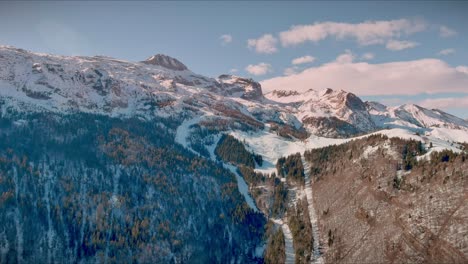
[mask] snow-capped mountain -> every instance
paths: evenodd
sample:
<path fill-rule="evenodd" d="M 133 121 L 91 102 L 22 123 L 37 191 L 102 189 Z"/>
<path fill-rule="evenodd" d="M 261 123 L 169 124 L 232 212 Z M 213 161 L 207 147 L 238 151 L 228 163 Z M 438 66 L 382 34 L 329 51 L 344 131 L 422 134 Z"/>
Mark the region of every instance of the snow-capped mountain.
<path fill-rule="evenodd" d="M 138 116 L 145 119 L 150 119 L 156 116 L 172 117 L 176 119 L 199 118 L 198 122 L 221 129 L 240 129 L 246 126 L 258 129 L 268 128 L 281 136 L 306 139 L 310 134 L 328 137 L 346 137 L 364 134 L 387 128 L 427 129 L 446 128 L 468 131 L 468 122 L 439 110 L 430 110 L 414 105 L 405 105 L 397 107 L 389 107 L 373 102 L 364 102 L 354 94 L 340 90 L 325 89 L 320 91 L 310 90 L 304 93 L 285 91 L 274 91 L 264 95 L 260 84 L 253 80 L 230 75 L 222 75 L 215 79 L 194 73 L 180 61 L 165 55 L 158 54 L 140 62 L 130 62 L 102 56 L 87 57 L 81 56 L 72 57 L 35 53 L 7 46 L 0 46 L 0 95 L 3 99 L 2 112 L 9 108 L 21 111 L 87 112 L 114 116 Z"/>
<path fill-rule="evenodd" d="M 176 59 L 163 54 L 157 54 L 141 62 L 143 63 L 151 65 L 155 65 L 159 66 L 176 71 L 181 71 L 188 70 L 188 68 L 182 63 Z"/>
<path fill-rule="evenodd" d="M 449 158 L 433 152 L 447 150 L 463 154 L 468 137 L 468 125 L 466 121 L 438 110 L 430 110 L 414 105 L 390 107 L 374 102 L 364 102 L 354 94 L 340 90 L 326 89 L 302 93 L 284 90 L 263 94 L 261 85 L 254 80 L 231 75 L 210 78 L 193 72 L 177 59 L 159 54 L 137 63 L 102 56 L 86 57 L 82 56 L 70 57 L 36 53 L 0 45 L 0 180 L 0 205 L 7 214 L 0 214 L 0 263 L 56 262 L 217 263 L 264 263 L 264 259 L 277 264 L 279 251 L 272 247 L 267 220 L 283 232 L 285 263 L 291 263 L 308 255 L 303 262 L 323 263 L 322 252 L 327 260 L 341 255 L 341 245 L 348 246 L 347 252 L 354 252 L 356 243 L 361 243 L 363 230 L 355 227 L 380 228 L 376 223 L 386 221 L 396 235 L 414 233 L 399 229 L 405 223 L 397 220 L 402 210 L 417 209 L 402 203 L 421 198 L 420 208 L 452 217 L 455 213 L 446 206 L 445 197 L 461 197 L 466 163 L 452 163 L 455 169 L 440 170 L 437 163 L 426 171 L 438 171 L 439 185 L 452 186 L 449 192 L 444 186 L 435 207 L 429 206 L 433 183 L 426 185 L 424 174 L 400 170 L 403 160 L 406 167 L 438 157 L 440 164 Z M 401 190 L 414 187 L 419 192 L 401 198 L 402 208 L 393 202 Z M 371 202 L 372 210 L 385 203 L 385 210 L 378 210 L 378 221 L 361 206 Z M 360 239 L 343 237 L 347 228 Z M 407 187 L 401 177 L 407 176 L 415 181 Z M 460 232 L 451 236 L 457 242 L 464 235 Z M 424 225 L 434 230 L 433 217 Z M 453 255 L 450 244 L 444 248 L 448 256 Z M 384 251 L 375 251 L 373 257 L 386 256 Z M 360 257 L 369 253 L 357 248 Z M 356 196 L 356 190 L 369 194 Z M 366 244 L 378 244 L 366 238 Z M 427 255 L 426 248 L 417 249 Z M 371 234 L 383 234 L 379 229 Z M 354 198 L 357 202 L 347 205 Z"/>
<path fill-rule="evenodd" d="M 364 102 L 354 94 L 342 90 L 336 91 L 329 88 L 319 91 L 309 90 L 303 93 L 280 91 L 274 91 L 266 95 L 270 100 L 292 105 L 291 110 L 296 116 L 312 134 L 328 136 L 346 136 L 365 133 L 376 130 L 378 128 L 373 122 L 367 110 Z"/>
<path fill-rule="evenodd" d="M 395 107 L 388 107 L 375 102 L 367 102 L 367 107 L 369 112 L 372 116 L 375 123 L 380 123 L 378 124 L 391 127 L 394 126 L 413 126 L 421 128 L 440 128 L 438 127 L 464 130 L 468 127 L 468 123 L 467 121 L 437 109 L 430 110 L 413 104 L 407 104 Z"/>

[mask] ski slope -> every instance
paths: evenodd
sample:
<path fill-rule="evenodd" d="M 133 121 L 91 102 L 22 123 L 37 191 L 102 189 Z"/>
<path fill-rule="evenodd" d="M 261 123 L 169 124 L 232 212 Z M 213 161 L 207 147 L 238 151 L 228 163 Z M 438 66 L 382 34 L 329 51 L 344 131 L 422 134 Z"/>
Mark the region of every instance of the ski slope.
<path fill-rule="evenodd" d="M 305 140 L 292 139 L 292 140 L 281 137 L 273 133 L 269 132 L 269 128 L 265 126 L 265 129 L 257 132 L 231 131 L 230 134 L 242 142 L 246 142 L 246 148 L 250 151 L 262 155 L 264 161 L 261 167 L 257 168 L 256 171 L 269 174 L 277 171 L 275 167 L 278 158 L 297 153 L 303 153 L 307 150 L 317 148 L 327 147 L 326 146 L 343 144 L 352 140 L 359 139 L 378 134 L 385 135 L 391 138 L 397 137 L 405 139 L 412 139 L 421 141 L 428 147 L 432 141 L 434 147 L 423 157 L 428 157 L 432 151 L 438 151 L 446 149 L 456 152 L 461 152 L 459 144 L 453 142 L 468 142 L 468 132 L 461 130 L 457 130 L 442 128 L 435 128 L 425 133 L 424 135 L 418 134 L 408 129 L 400 128 L 388 129 L 382 130 L 362 136 L 344 139 L 340 138 L 329 138 L 312 135 Z"/>
<path fill-rule="evenodd" d="M 295 253 L 294 249 L 293 242 L 292 234 L 288 225 L 287 222 L 284 221 L 280 219 L 273 219 L 271 220 L 281 228 L 284 235 L 285 243 L 285 249 L 286 257 L 285 264 L 294 264 L 295 262 Z"/>
<path fill-rule="evenodd" d="M 312 254 L 313 258 L 311 263 L 316 264 L 323 264 L 324 262 L 322 255 L 320 244 L 320 234 L 318 226 L 318 220 L 317 218 L 313 200 L 313 193 L 310 176 L 310 164 L 307 163 L 303 155 L 302 156 L 302 162 L 304 166 L 305 182 L 305 188 L 306 196 L 308 204 L 309 217 L 311 222 L 313 239 L 313 250 Z"/>

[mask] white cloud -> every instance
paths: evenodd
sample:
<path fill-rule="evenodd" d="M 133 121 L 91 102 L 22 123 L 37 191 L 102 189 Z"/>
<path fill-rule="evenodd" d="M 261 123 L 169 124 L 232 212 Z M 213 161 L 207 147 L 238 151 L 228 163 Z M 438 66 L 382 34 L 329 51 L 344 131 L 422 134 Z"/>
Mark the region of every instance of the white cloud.
<path fill-rule="evenodd" d="M 346 60 L 335 61 L 318 66 L 306 69 L 299 73 L 288 76 L 283 76 L 270 79 L 261 82 L 264 91 L 269 92 L 275 90 L 282 90 L 287 89 L 301 91 L 305 91 L 311 88 L 319 90 L 329 87 L 333 89 L 341 89 L 351 91 L 361 96 L 370 95 L 406 95 L 424 93 L 468 93 L 468 66 L 452 67 L 443 61 L 436 59 L 425 59 L 410 61 L 393 62 L 377 64 L 372 64 L 364 62 L 350 62 L 349 52 L 344 54 L 348 56 Z"/>
<path fill-rule="evenodd" d="M 362 60 L 371 60 L 375 58 L 375 55 L 373 53 L 367 52 L 369 53 L 364 53 L 361 57 Z"/>
<path fill-rule="evenodd" d="M 439 35 L 442 37 L 450 37 L 454 36 L 458 34 L 456 31 L 445 26 L 440 26 L 439 31 Z"/>
<path fill-rule="evenodd" d="M 305 42 L 314 42 L 316 43 L 329 37 L 333 37 L 338 40 L 347 39 L 353 39 L 361 45 L 366 45 L 383 44 L 388 40 L 399 37 L 403 35 L 409 35 L 426 30 L 427 24 L 425 21 L 416 19 L 397 19 L 399 20 L 379 21 L 367 21 L 354 24 L 350 23 L 324 22 L 307 25 L 297 25 L 293 26 L 288 30 L 279 33 L 280 39 L 283 46 L 288 46 L 301 44 Z"/>
<path fill-rule="evenodd" d="M 273 35 L 269 34 L 266 34 L 257 39 L 249 39 L 248 42 L 248 48 L 253 49 L 258 53 L 271 54 L 277 52 L 277 50 L 276 45 L 278 41 Z"/>
<path fill-rule="evenodd" d="M 284 73 L 284 75 L 288 76 L 290 75 L 297 74 L 297 72 L 299 68 L 297 66 L 293 66 L 293 67 L 286 68 L 283 73 Z"/>
<path fill-rule="evenodd" d="M 230 73 L 237 73 L 238 71 L 238 69 L 234 68 L 230 70 Z"/>
<path fill-rule="evenodd" d="M 335 62 L 341 64 L 345 64 L 352 63 L 356 58 L 356 57 L 350 50 L 346 50 L 345 53 L 341 54 L 336 58 Z"/>
<path fill-rule="evenodd" d="M 305 55 L 307 56 L 304 56 L 293 59 L 291 63 L 294 65 L 304 64 L 307 63 L 311 63 L 315 61 L 315 58 L 309 55 Z"/>
<path fill-rule="evenodd" d="M 260 75 L 264 75 L 268 73 L 272 72 L 272 68 L 270 64 L 264 63 L 263 62 L 255 65 L 248 65 L 245 69 L 247 72 L 253 75 L 259 76 Z"/>
<path fill-rule="evenodd" d="M 221 35 L 219 38 L 221 41 L 221 43 L 223 46 L 228 44 L 232 42 L 233 38 L 232 35 L 228 34 L 223 34 L 225 35 Z"/>
<path fill-rule="evenodd" d="M 411 103 L 401 98 L 384 98 L 377 101 L 387 106 L 396 106 L 401 105 L 405 103 Z"/>
<path fill-rule="evenodd" d="M 446 98 L 428 99 L 418 102 L 417 103 L 417 104 L 427 108 L 429 108 L 434 109 L 432 108 L 441 109 L 448 109 L 452 108 L 464 109 L 464 108 L 468 109 L 468 96 L 464 96 L 466 97 L 458 97 L 454 98 L 452 97 Z"/>
<path fill-rule="evenodd" d="M 455 49 L 449 48 L 450 49 L 445 49 L 440 51 L 439 53 L 438 51 L 438 55 L 448 55 L 453 54 L 455 53 Z"/>
<path fill-rule="evenodd" d="M 456 70 L 463 73 L 468 74 L 468 66 L 458 66 L 457 65 Z"/>
<path fill-rule="evenodd" d="M 419 43 L 410 41 L 403 41 L 393 40 L 389 40 L 386 45 L 386 48 L 390 50 L 397 51 L 403 50 L 406 49 L 413 48 L 419 45 Z"/>

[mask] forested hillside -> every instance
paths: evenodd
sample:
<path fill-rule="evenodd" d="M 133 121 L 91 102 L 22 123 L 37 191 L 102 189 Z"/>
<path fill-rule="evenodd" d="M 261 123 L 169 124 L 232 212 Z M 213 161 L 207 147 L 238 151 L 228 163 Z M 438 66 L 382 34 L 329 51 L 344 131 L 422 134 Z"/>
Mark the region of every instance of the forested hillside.
<path fill-rule="evenodd" d="M 226 263 L 233 261 L 256 262 L 255 249 L 262 244 L 264 217 L 249 208 L 240 194 L 233 174 L 211 161 L 195 155 L 173 142 L 173 131 L 178 124 L 165 119 L 150 122 L 142 121 L 136 118 L 124 120 L 90 114 L 56 115 L 36 113 L 27 116 L 11 113 L 0 118 L 0 227 L 0 263 L 104 262 L 111 263 L 133 262 L 148 263 L 205 263 L 211 261 Z"/>

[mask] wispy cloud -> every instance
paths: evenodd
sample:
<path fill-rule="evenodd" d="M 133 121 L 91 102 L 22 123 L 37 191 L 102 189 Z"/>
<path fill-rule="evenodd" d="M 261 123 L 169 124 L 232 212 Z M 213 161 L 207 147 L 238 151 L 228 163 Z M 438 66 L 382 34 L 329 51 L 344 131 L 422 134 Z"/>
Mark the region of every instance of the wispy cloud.
<path fill-rule="evenodd" d="M 238 69 L 234 68 L 233 67 L 230 71 L 230 73 L 237 73 L 238 71 Z"/>
<path fill-rule="evenodd" d="M 299 69 L 297 66 L 292 66 L 294 67 L 289 67 L 284 70 L 283 73 L 283 74 L 287 76 L 295 74 L 297 74 L 297 73 Z"/>
<path fill-rule="evenodd" d="M 294 65 L 304 64 L 309 63 L 311 63 L 315 61 L 315 57 L 309 55 L 305 55 L 307 56 L 304 56 L 293 59 L 291 63 Z"/>
<path fill-rule="evenodd" d="M 361 57 L 362 60 L 371 60 L 375 58 L 375 55 L 373 53 L 367 52 L 369 53 L 364 53 Z"/>
<path fill-rule="evenodd" d="M 364 62 L 354 62 L 355 55 L 348 51 L 338 57 L 336 60 L 316 67 L 311 67 L 300 72 L 289 76 L 282 76 L 266 80 L 262 82 L 263 89 L 268 92 L 277 89 L 286 89 L 302 91 L 312 88 L 318 90 L 328 87 L 335 89 L 342 89 L 350 91 L 362 96 L 369 95 L 411 95 L 423 93 L 468 93 L 468 66 L 464 66 L 452 67 L 443 61 L 436 59 L 425 59 L 375 64 Z"/>
<path fill-rule="evenodd" d="M 446 109 L 452 109 L 457 108 L 464 109 L 464 108 L 468 109 L 468 96 L 464 96 L 466 97 L 461 97 L 452 98 L 454 97 L 444 98 L 428 99 L 418 102 L 417 103 L 417 104 L 427 108 Z"/>
<path fill-rule="evenodd" d="M 219 38 L 221 41 L 221 45 L 225 46 L 226 45 L 227 45 L 232 42 L 233 39 L 232 35 L 228 34 L 224 34 L 223 36 L 222 34 Z"/>
<path fill-rule="evenodd" d="M 406 49 L 413 48 L 419 45 L 419 43 L 410 41 L 403 41 L 395 40 L 391 40 L 387 42 L 386 47 L 388 49 L 394 51 L 398 51 Z"/>
<path fill-rule="evenodd" d="M 427 23 L 420 19 L 400 19 L 396 20 L 367 21 L 360 23 L 354 23 L 322 22 L 309 25 L 300 25 L 292 26 L 289 30 L 279 33 L 280 39 L 283 46 L 297 45 L 306 42 L 318 42 L 327 38 L 334 38 L 338 40 L 347 39 L 354 39 L 359 45 L 366 45 L 383 44 L 391 39 L 398 38 L 403 35 L 407 36 L 427 29 Z"/>
<path fill-rule="evenodd" d="M 276 46 L 278 41 L 273 35 L 269 34 L 266 34 L 257 39 L 249 39 L 247 43 L 248 44 L 248 48 L 253 49 L 258 53 L 271 54 L 277 52 L 277 48 Z"/>
<path fill-rule="evenodd" d="M 339 64 L 346 64 L 351 63 L 356 59 L 356 55 L 351 52 L 350 50 L 346 50 L 345 53 L 341 54 L 336 58 L 335 62 Z"/>
<path fill-rule="evenodd" d="M 450 48 L 448 49 L 444 49 L 439 52 L 438 51 L 438 55 L 448 55 L 453 54 L 455 53 L 455 49 Z"/>
<path fill-rule="evenodd" d="M 252 64 L 248 65 L 245 69 L 250 74 L 258 76 L 267 74 L 268 73 L 272 72 L 272 66 L 269 64 L 265 63 L 261 62 L 263 63 L 256 64 Z"/>
<path fill-rule="evenodd" d="M 439 35 L 442 37 L 451 37 L 457 35 L 458 33 L 454 30 L 446 26 L 440 26 L 439 31 Z"/>
<path fill-rule="evenodd" d="M 395 106 L 400 105 L 406 103 L 407 103 L 407 101 L 401 98 L 386 98 L 378 100 L 381 103 L 388 106 Z"/>

